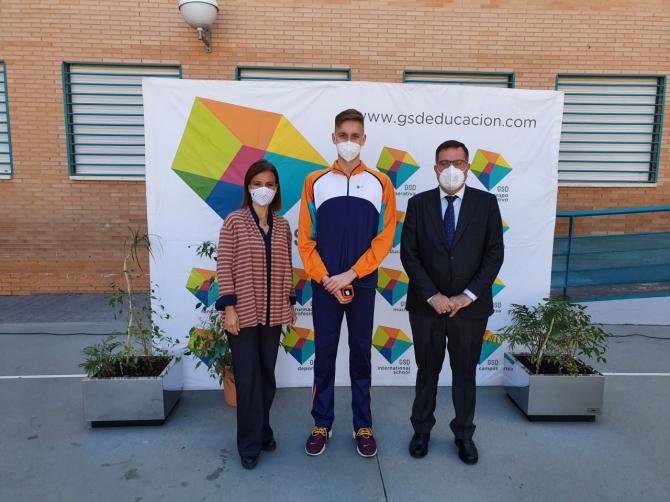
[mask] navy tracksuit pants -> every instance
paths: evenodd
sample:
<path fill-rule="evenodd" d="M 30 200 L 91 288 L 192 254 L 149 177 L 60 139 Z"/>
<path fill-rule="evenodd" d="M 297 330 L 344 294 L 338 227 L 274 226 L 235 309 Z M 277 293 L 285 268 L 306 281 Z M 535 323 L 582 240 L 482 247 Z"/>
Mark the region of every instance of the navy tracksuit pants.
<path fill-rule="evenodd" d="M 334 383 L 337 352 L 343 316 L 347 317 L 349 351 L 349 367 L 352 395 L 353 426 L 355 431 L 362 427 L 372 427 L 370 398 L 371 376 L 371 347 L 375 297 L 375 288 L 355 287 L 354 299 L 351 303 L 343 305 L 320 285 L 312 281 L 313 295 L 312 304 L 315 335 L 315 352 L 312 415 L 316 426 L 331 428 L 334 420 Z"/>

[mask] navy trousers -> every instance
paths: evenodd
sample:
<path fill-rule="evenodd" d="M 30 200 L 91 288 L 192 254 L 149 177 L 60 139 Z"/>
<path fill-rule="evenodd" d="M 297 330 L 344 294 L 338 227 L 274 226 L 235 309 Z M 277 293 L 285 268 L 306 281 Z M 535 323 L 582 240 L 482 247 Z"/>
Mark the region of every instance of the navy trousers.
<path fill-rule="evenodd" d="M 456 439 L 467 440 L 472 439 L 475 429 L 474 419 L 476 400 L 476 371 L 483 344 L 483 337 L 488 319 L 463 319 L 457 315 L 450 319 L 447 314 L 439 316 L 426 316 L 410 312 L 409 318 L 414 340 L 414 349 L 418 369 L 416 381 L 415 399 L 413 403 L 411 421 L 416 433 L 429 433 L 435 424 L 436 395 L 439 375 L 441 371 L 445 355 L 445 348 L 448 353 L 452 374 L 452 399 L 456 417 L 449 424 Z"/>
<path fill-rule="evenodd" d="M 334 385 L 337 350 L 343 316 L 346 315 L 348 330 L 348 341 L 350 353 L 349 362 L 349 370 L 351 382 L 353 421 L 354 430 L 372 426 L 370 390 L 371 384 L 371 347 L 375 297 L 375 289 L 356 287 L 353 301 L 345 306 L 341 304 L 319 284 L 312 282 L 313 292 L 312 306 L 315 335 L 315 352 L 312 415 L 316 426 L 331 428 L 334 420 Z"/>
<path fill-rule="evenodd" d="M 237 441 L 238 451 L 241 456 L 255 456 L 260 453 L 263 442 L 273 439 L 273 432 L 269 422 L 269 414 L 276 390 L 275 375 L 275 368 L 282 325 L 270 327 L 258 324 L 257 326 L 240 329 L 239 335 L 229 335 L 229 341 L 232 352 L 233 366 L 237 395 Z"/>

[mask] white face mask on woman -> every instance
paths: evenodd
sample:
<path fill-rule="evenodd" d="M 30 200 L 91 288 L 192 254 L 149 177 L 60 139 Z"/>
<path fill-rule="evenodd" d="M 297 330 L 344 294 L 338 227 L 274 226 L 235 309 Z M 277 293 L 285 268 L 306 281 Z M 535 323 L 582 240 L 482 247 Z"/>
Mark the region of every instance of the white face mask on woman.
<path fill-rule="evenodd" d="M 350 162 L 357 158 L 360 153 L 361 145 L 357 143 L 350 141 L 336 143 L 337 152 L 339 156 L 343 158 L 345 161 Z"/>
<path fill-rule="evenodd" d="M 445 169 L 440 173 L 439 178 L 439 183 L 442 188 L 448 191 L 454 191 L 458 189 L 462 186 L 465 181 L 465 176 L 464 172 L 457 168 L 453 165 L 451 165 L 446 169 Z"/>
<path fill-rule="evenodd" d="M 250 190 L 250 195 L 253 201 L 260 206 L 264 207 L 269 205 L 273 200 L 276 194 L 276 191 L 266 187 L 261 187 Z"/>

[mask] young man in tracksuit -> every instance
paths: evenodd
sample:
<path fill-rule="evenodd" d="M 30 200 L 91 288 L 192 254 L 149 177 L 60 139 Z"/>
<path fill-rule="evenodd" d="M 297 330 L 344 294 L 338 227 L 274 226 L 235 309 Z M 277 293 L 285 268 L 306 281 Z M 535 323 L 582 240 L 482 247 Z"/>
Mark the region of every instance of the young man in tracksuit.
<path fill-rule="evenodd" d="M 343 315 L 347 317 L 354 434 L 358 453 L 366 458 L 376 456 L 377 448 L 373 434 L 370 401 L 371 371 L 371 350 L 377 269 L 392 247 L 396 224 L 395 189 L 386 174 L 367 168 L 360 160 L 360 149 L 365 144 L 364 117 L 358 110 L 349 109 L 337 114 L 332 138 L 339 156 L 330 168 L 310 173 L 305 179 L 299 217 L 298 247 L 304 266 L 312 281 L 313 291 L 312 307 L 315 336 L 315 353 L 312 415 L 315 423 L 304 449 L 308 455 L 319 455 L 325 450 L 334 418 L 334 383 L 336 357 Z"/>

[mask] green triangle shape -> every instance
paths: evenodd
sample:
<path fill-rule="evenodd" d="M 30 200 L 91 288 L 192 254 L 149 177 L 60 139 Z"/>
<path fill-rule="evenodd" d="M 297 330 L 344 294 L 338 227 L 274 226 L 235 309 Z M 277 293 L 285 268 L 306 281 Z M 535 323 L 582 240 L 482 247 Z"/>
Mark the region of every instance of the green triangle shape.
<path fill-rule="evenodd" d="M 218 180 L 182 171 L 175 170 L 176 174 L 200 197 L 205 201 L 217 183 Z"/>

